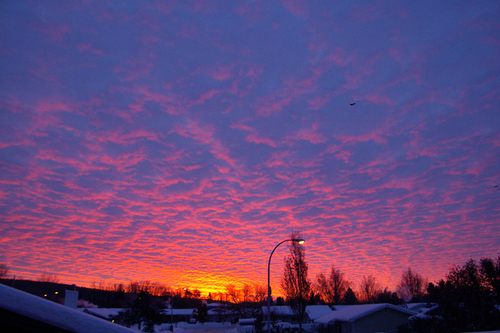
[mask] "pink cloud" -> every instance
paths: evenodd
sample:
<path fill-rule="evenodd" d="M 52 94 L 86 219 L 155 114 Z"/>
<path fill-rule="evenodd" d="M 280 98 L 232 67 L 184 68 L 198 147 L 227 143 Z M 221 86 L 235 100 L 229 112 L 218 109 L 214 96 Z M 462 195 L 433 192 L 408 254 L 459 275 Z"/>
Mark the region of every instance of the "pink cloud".
<path fill-rule="evenodd" d="M 304 2 L 300 0 L 282 0 L 282 5 L 286 8 L 291 12 L 297 15 L 303 16 L 307 16 L 308 15 L 308 11 Z"/>
<path fill-rule="evenodd" d="M 248 142 L 252 142 L 258 144 L 264 144 L 272 147 L 276 147 L 276 143 L 275 141 L 260 135 L 259 134 L 257 130 L 249 126 L 241 124 L 236 124 L 231 126 L 234 129 L 239 129 L 250 133 L 245 136 L 246 141 Z"/>
<path fill-rule="evenodd" d="M 338 47 L 331 51 L 330 53 L 326 58 L 329 62 L 334 63 L 336 66 L 341 67 L 345 67 L 351 60 L 349 59 L 351 58 L 346 55 L 346 51 L 342 48 Z"/>
<path fill-rule="evenodd" d="M 246 135 L 246 141 L 248 142 L 252 142 L 258 144 L 264 144 L 272 147 L 276 147 L 276 145 L 275 141 L 272 140 L 267 138 L 261 137 L 254 133 L 253 133 Z"/>
<path fill-rule="evenodd" d="M 317 132 L 320 126 L 319 123 L 316 122 L 312 124 L 311 128 L 305 128 L 298 130 L 295 134 L 286 136 L 286 140 L 291 140 L 295 141 L 304 140 L 308 141 L 314 144 L 324 143 L 327 142 L 327 138 L 322 134 Z"/>
<path fill-rule="evenodd" d="M 302 77 L 292 77 L 285 80 L 285 86 L 277 89 L 268 95 L 258 99 L 255 107 L 257 115 L 265 117 L 278 113 L 285 107 L 291 104 L 291 102 L 314 90 L 321 73 L 319 70 L 312 69 Z"/>
<path fill-rule="evenodd" d="M 334 135 L 337 139 L 346 144 L 352 145 L 358 142 L 364 142 L 372 140 L 376 143 L 381 144 L 387 144 L 388 141 L 386 137 L 386 133 L 385 129 L 377 129 L 371 131 L 367 133 L 354 135 L 340 134 Z"/>
<path fill-rule="evenodd" d="M 217 80 L 221 80 L 221 81 L 230 79 L 232 76 L 232 70 L 233 66 L 229 65 L 222 65 L 207 72 L 208 75 L 213 78 Z"/>
<path fill-rule="evenodd" d="M 325 94 L 326 95 L 318 95 L 311 99 L 308 99 L 308 103 L 311 105 L 311 109 L 316 110 L 320 109 L 322 107 L 330 101 L 331 97 Z"/>
<path fill-rule="evenodd" d="M 100 55 L 102 56 L 106 56 L 106 55 L 102 50 L 91 47 L 93 46 L 89 43 L 79 43 L 78 46 L 78 50 L 79 48 L 80 52 L 88 52 L 94 54 Z"/>
<path fill-rule="evenodd" d="M 175 132 L 180 135 L 185 137 L 192 138 L 202 143 L 210 146 L 210 151 L 218 158 L 225 161 L 233 167 L 237 167 L 236 160 L 230 157 L 230 153 L 229 149 L 224 146 L 221 141 L 214 138 L 215 134 L 215 128 L 211 125 L 200 125 L 199 121 L 195 120 L 188 120 L 185 125 L 177 125 L 175 128 Z"/>
<path fill-rule="evenodd" d="M 43 33 L 49 41 L 54 42 L 62 42 L 64 39 L 66 34 L 70 33 L 71 29 L 68 24 L 58 24 L 47 22 L 42 23 L 37 21 L 32 21 L 34 22 L 30 22 L 31 26 L 33 29 Z"/>

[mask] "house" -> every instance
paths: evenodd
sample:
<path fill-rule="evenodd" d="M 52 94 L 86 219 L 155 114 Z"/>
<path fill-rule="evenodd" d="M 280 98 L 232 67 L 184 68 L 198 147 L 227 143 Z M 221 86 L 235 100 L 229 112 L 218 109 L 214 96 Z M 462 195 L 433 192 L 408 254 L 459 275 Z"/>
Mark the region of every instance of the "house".
<path fill-rule="evenodd" d="M 299 324 L 299 316 L 292 310 L 290 306 L 271 306 L 270 309 L 271 317 L 271 321 L 276 322 L 287 322 L 293 324 Z M 304 315 L 303 324 L 310 323 L 311 321 L 306 311 Z M 266 305 L 262 309 L 264 318 L 268 318 L 267 317 L 268 310 Z"/>
<path fill-rule="evenodd" d="M 165 322 L 173 323 L 180 322 L 190 322 L 193 316 L 194 310 L 196 309 L 177 309 L 173 308 L 175 309 L 164 309 L 162 312 L 163 317 Z"/>
<path fill-rule="evenodd" d="M 436 310 L 439 306 L 438 304 L 434 303 L 408 303 L 407 305 L 406 303 L 406 308 L 412 311 L 418 312 L 420 314 L 424 315 L 428 313 L 429 312 Z"/>
<path fill-rule="evenodd" d="M 121 311 L 125 311 L 125 309 L 120 309 L 116 308 L 112 309 L 106 308 L 81 308 L 77 310 L 80 310 L 84 313 L 86 313 L 105 320 L 111 321 L 111 317 L 114 316 L 119 315 L 117 314 Z"/>
<path fill-rule="evenodd" d="M 362 333 L 385 332 L 395 331 L 397 327 L 408 323 L 410 317 L 418 314 L 417 312 L 406 309 L 402 307 L 383 303 L 385 304 L 377 304 L 355 305 L 343 308 L 325 316 L 315 320 L 315 322 L 326 326 L 326 332 L 337 333 Z"/>
<path fill-rule="evenodd" d="M 30 332 L 79 333 L 93 332 L 98 333 L 127 333 L 137 332 L 130 329 L 84 313 L 82 312 L 22 291 L 0 284 L 0 327 L 2 327 L 2 331 L 26 333 Z"/>
<path fill-rule="evenodd" d="M 328 305 L 308 305 L 306 309 L 306 312 L 309 318 L 313 323 L 318 319 L 334 312 L 333 311 Z"/>
<path fill-rule="evenodd" d="M 239 317 L 238 313 L 234 311 L 225 305 L 221 304 L 220 307 L 214 306 L 210 304 L 208 306 L 207 316 L 208 322 L 227 322 L 236 323 L 236 322 Z"/>

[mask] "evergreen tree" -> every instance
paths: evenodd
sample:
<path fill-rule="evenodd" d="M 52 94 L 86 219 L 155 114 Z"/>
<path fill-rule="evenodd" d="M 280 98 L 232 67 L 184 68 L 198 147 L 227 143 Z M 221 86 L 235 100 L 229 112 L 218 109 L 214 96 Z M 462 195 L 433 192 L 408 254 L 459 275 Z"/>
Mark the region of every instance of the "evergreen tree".
<path fill-rule="evenodd" d="M 491 292 L 491 288 L 486 277 L 481 274 L 479 267 L 474 260 L 470 259 L 464 266 L 459 266 L 452 268 L 446 278 L 446 281 L 440 280 L 436 287 L 432 282 L 427 289 L 431 301 L 439 304 L 440 316 L 443 319 L 439 322 L 442 331 L 452 332 L 469 331 L 479 331 L 496 330 L 500 329 L 500 311 L 495 307 L 494 296 Z"/>
<path fill-rule="evenodd" d="M 353 290 L 349 287 L 346 292 L 346 293 L 344 297 L 344 304 L 349 305 L 353 305 L 358 304 L 358 302 L 357 297 Z"/>
<path fill-rule="evenodd" d="M 203 301 L 201 305 L 198 309 L 198 321 L 202 323 L 202 324 L 206 322 L 208 319 L 208 309 L 207 305 L 205 301 Z"/>

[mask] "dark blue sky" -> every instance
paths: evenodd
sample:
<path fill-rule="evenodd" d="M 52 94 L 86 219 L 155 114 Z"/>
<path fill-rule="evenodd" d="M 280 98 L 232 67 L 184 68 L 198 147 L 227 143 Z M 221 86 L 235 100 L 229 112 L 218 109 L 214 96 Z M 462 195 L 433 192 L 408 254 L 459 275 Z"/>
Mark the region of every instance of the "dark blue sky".
<path fill-rule="evenodd" d="M 227 283 L 265 283 L 268 256 L 275 245 L 298 229 L 305 238 L 311 277 L 335 264 L 356 286 L 362 276 L 371 274 L 392 289 L 407 266 L 433 281 L 444 277 L 452 264 L 462 264 L 470 258 L 495 257 L 500 253 L 500 189 L 493 187 L 500 184 L 500 3 L 496 1 L 295 1 L 43 1 L 3 1 L 0 5 L 0 249 L 0 261 L 11 267 L 11 274 L 34 279 L 42 273 L 56 274 L 62 281 L 84 284 L 145 279 L 206 290 L 222 290 Z M 273 283 L 277 289 L 285 249 L 279 249 L 273 262 Z"/>

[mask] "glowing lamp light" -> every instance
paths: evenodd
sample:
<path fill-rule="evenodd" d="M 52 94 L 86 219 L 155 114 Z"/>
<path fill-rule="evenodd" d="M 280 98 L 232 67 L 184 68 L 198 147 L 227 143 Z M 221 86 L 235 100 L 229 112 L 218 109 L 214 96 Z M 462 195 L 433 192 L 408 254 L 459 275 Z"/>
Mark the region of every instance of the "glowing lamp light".
<path fill-rule="evenodd" d="M 273 254 L 278 247 L 282 244 L 286 242 L 291 241 L 302 245 L 303 244 L 305 243 L 305 240 L 301 238 L 291 238 L 293 239 L 288 239 L 284 240 L 275 246 L 275 247 L 271 253 L 268 263 L 268 289 L 267 308 L 267 312 L 268 310 L 267 317 L 267 329 L 268 333 L 270 333 L 271 330 L 270 325 L 270 301 L 271 297 L 270 278 L 270 271 L 271 259 Z"/>

